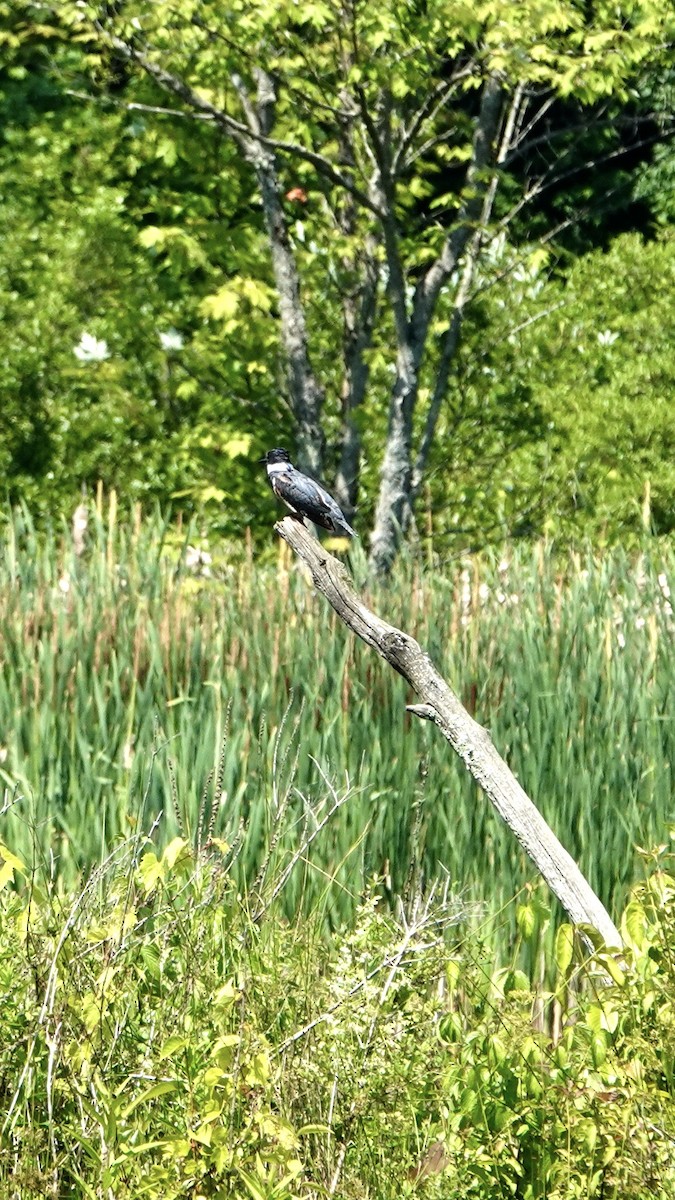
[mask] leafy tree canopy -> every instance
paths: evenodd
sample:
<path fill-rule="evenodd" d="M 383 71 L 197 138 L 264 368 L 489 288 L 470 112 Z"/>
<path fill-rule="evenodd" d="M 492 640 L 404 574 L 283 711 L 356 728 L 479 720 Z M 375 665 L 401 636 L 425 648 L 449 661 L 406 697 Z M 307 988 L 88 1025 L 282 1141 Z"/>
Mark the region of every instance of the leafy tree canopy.
<path fill-rule="evenodd" d="M 517 262 L 506 283 L 487 292 L 468 323 L 457 376 L 447 398 L 433 460 L 430 487 L 434 506 L 443 516 L 442 545 L 476 543 L 488 534 L 549 534 L 570 539 L 584 533 L 596 540 L 614 540 L 647 527 L 660 534 L 675 529 L 675 413 L 671 399 L 675 391 L 675 318 L 671 299 L 675 282 L 675 234 L 671 232 L 649 243 L 636 233 L 615 238 L 608 251 L 596 251 L 573 262 L 565 273 L 550 275 L 545 259 L 533 257 L 526 267 Z M 508 265 L 509 249 L 502 245 L 500 257 L 503 269 Z"/>
<path fill-rule="evenodd" d="M 667 223 L 672 105 L 663 64 L 674 23 L 658 0 L 616 5 L 542 1 L 353 6 L 322 2 L 144 3 L 37 3 L 0 4 L 0 115 L 0 213 L 11 234 L 0 248 L 0 311 L 5 345 L 0 370 L 9 428 L 0 455 L 8 495 L 48 510 L 75 502 L 81 483 L 116 485 L 126 498 L 171 500 L 188 507 L 208 505 L 222 530 L 233 533 L 261 517 L 260 478 L 252 462 L 266 445 L 298 439 L 349 508 L 358 502 L 360 527 L 375 521 L 391 553 L 396 519 L 408 524 L 426 498 L 438 533 L 480 540 L 492 531 L 604 529 L 611 511 L 617 531 L 634 520 L 645 477 L 653 480 L 654 518 L 664 529 L 671 518 L 656 498 L 666 487 L 667 420 L 654 375 L 640 374 L 635 328 L 650 319 L 647 291 L 635 284 L 640 317 L 615 340 L 575 354 L 571 327 L 613 332 L 612 299 L 590 283 L 603 259 L 573 260 L 594 241 L 608 245 L 606 216 L 638 195 L 645 215 Z M 619 501 L 612 462 L 606 407 L 639 387 L 650 420 L 619 421 L 631 486 Z M 624 271 L 668 275 L 668 238 L 651 248 L 636 239 L 608 249 Z M 588 386 L 582 421 L 567 421 L 560 401 L 567 385 L 571 398 Z M 635 167 L 656 140 L 653 162 L 636 187 Z M 670 357 L 664 333 L 660 380 L 668 379 Z"/>

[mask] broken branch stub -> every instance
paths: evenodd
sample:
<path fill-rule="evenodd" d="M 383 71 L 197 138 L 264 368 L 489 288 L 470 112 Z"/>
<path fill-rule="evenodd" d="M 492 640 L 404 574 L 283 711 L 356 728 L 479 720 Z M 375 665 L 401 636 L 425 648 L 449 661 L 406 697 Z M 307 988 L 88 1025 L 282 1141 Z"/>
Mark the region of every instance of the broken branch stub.
<path fill-rule="evenodd" d="M 355 591 L 343 565 L 323 548 L 296 519 L 288 517 L 277 523 L 276 530 L 308 567 L 317 590 L 324 596 L 347 627 L 380 654 L 413 688 L 422 703 L 408 706 L 410 712 L 434 723 L 449 742 L 544 878 L 574 924 L 592 926 L 597 930 L 608 947 L 622 948 L 622 938 L 606 909 L 588 883 L 576 863 L 559 841 L 496 749 L 487 731 L 473 719 L 436 669 L 428 655 L 414 638 L 384 621 L 366 606 Z"/>

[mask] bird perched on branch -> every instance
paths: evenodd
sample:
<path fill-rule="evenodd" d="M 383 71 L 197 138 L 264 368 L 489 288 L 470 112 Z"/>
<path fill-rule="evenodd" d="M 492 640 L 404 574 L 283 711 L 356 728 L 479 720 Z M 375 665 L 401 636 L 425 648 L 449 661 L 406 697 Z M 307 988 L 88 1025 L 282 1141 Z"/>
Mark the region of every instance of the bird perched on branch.
<path fill-rule="evenodd" d="M 298 519 L 308 518 L 311 522 L 340 536 L 353 537 L 358 536 L 347 522 L 339 506 L 327 492 L 316 482 L 296 469 L 291 463 L 289 453 L 284 448 L 274 448 L 266 453 L 260 461 L 266 465 L 268 479 L 275 494 L 291 511 Z"/>

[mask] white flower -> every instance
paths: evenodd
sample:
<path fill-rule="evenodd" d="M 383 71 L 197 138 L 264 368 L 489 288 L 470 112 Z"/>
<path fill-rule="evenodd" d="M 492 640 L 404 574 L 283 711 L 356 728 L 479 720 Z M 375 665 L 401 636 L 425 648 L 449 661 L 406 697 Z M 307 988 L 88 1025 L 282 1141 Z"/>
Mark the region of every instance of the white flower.
<path fill-rule="evenodd" d="M 169 328 L 168 331 L 159 331 L 159 337 L 162 348 L 166 351 L 179 350 L 183 348 L 184 344 L 184 338 L 175 328 Z"/>
<path fill-rule="evenodd" d="M 78 345 L 74 347 L 73 352 L 79 361 L 84 362 L 98 362 L 103 361 L 109 357 L 109 352 L 107 344 L 105 340 L 99 340 L 87 332 L 83 332 Z"/>
<path fill-rule="evenodd" d="M 59 589 L 63 595 L 67 595 L 70 589 L 70 581 L 68 575 L 64 574 L 58 581 L 58 585 Z"/>
<path fill-rule="evenodd" d="M 617 639 L 618 645 L 620 649 L 624 649 L 626 645 L 626 640 L 624 634 L 619 630 L 617 633 Z"/>
<path fill-rule="evenodd" d="M 635 629 L 639 630 L 645 627 L 646 621 L 644 617 L 641 616 L 636 618 L 635 623 Z"/>
<path fill-rule="evenodd" d="M 671 594 L 666 574 L 664 572 L 659 574 L 657 578 L 659 586 L 663 595 L 666 600 L 670 599 Z"/>
<path fill-rule="evenodd" d="M 480 583 L 478 590 L 478 595 L 480 600 L 484 603 L 488 599 L 490 591 L 489 586 L 485 583 Z"/>
<path fill-rule="evenodd" d="M 605 330 L 598 333 L 597 338 L 599 344 L 605 346 L 611 345 L 619 338 L 620 334 L 617 332 L 609 330 Z"/>
<path fill-rule="evenodd" d="M 212 564 L 212 557 L 209 552 L 193 546 L 188 545 L 185 555 L 185 564 L 188 569 L 193 570 L 204 577 L 211 577 L 210 565 Z"/>

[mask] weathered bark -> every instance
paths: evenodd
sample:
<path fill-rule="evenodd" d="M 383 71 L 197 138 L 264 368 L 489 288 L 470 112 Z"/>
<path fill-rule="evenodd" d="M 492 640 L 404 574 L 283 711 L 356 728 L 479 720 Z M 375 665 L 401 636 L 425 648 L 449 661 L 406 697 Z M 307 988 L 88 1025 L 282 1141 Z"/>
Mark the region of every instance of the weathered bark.
<path fill-rule="evenodd" d="M 412 503 L 416 499 L 424 476 L 430 451 L 434 440 L 442 403 L 446 393 L 450 369 L 459 345 L 464 312 L 470 297 L 475 270 L 491 217 L 497 190 L 497 176 L 493 175 L 485 191 L 478 227 L 473 234 L 465 251 L 464 266 L 454 301 L 450 323 L 441 340 L 441 347 L 432 396 L 427 413 L 412 478 Z M 496 159 L 496 166 L 501 166 L 510 150 L 523 100 L 523 88 L 519 86 L 515 91 L 505 122 Z"/>
<path fill-rule="evenodd" d="M 380 154 L 381 176 L 378 200 L 383 213 L 382 223 L 388 276 L 387 289 L 393 314 L 397 348 L 395 381 L 390 400 L 387 435 L 374 522 L 370 543 L 370 565 L 378 575 L 387 573 L 394 561 L 410 493 L 412 474 L 412 440 L 414 405 L 418 389 L 418 375 L 422 348 L 416 342 L 408 310 L 405 275 L 400 256 L 400 236 L 395 215 L 394 181 L 388 174 L 388 162 Z"/>
<path fill-rule="evenodd" d="M 574 861 L 558 840 L 497 751 L 487 731 L 472 718 L 438 672 L 429 657 L 416 640 L 397 628 L 388 624 L 367 608 L 353 588 L 343 565 L 323 548 L 298 521 L 288 517 L 275 525 L 279 534 L 309 567 L 316 589 L 323 594 L 346 625 L 385 659 L 412 687 L 422 703 L 409 706 L 409 711 L 434 723 L 449 742 L 546 881 L 573 923 L 596 928 L 608 947 L 622 947 L 621 936 L 610 916 Z"/>
<path fill-rule="evenodd" d="M 273 80 L 261 67 L 254 70 L 257 89 L 256 103 L 252 100 L 241 78 L 236 73 L 230 78 L 240 101 L 245 120 L 240 122 L 212 104 L 181 78 L 169 72 L 131 44 L 116 36 L 109 35 L 110 45 L 126 59 L 136 62 L 160 87 L 176 96 L 194 110 L 213 120 L 230 134 L 252 166 L 259 185 L 278 297 L 282 340 L 285 352 L 290 404 L 296 421 L 298 442 L 297 462 L 305 470 L 320 476 L 323 445 L 321 420 L 324 395 L 312 369 L 304 310 L 302 303 L 299 277 L 288 234 L 277 167 L 277 151 L 283 144 L 271 139 L 276 99 Z M 335 182 L 349 189 L 350 183 L 321 158 L 299 146 L 292 149 L 311 161 L 319 160 Z M 106 34 L 104 24 L 94 23 L 101 33 Z"/>
<path fill-rule="evenodd" d="M 396 378 L 390 402 L 388 438 L 382 465 L 374 528 L 371 536 L 369 561 L 374 574 L 383 575 L 389 571 L 397 553 L 400 535 L 413 500 L 413 470 L 412 459 L 413 421 L 418 392 L 420 371 L 427 344 L 429 329 L 442 288 L 458 265 L 480 220 L 487 187 L 480 175 L 494 158 L 493 146 L 503 114 L 504 90 L 500 81 L 492 76 L 485 85 L 473 140 L 472 158 L 467 172 L 466 185 L 468 196 L 460 212 L 457 223 L 447 238 L 439 256 L 425 273 L 415 289 L 411 313 L 403 325 L 395 321 L 398 345 Z M 398 240 L 393 222 L 393 201 L 394 181 L 383 178 L 381 207 L 388 213 L 383 219 L 391 289 L 402 292 L 396 299 L 405 306 L 405 287 L 397 288 L 396 276 L 392 276 L 391 248 L 394 240 L 398 258 Z M 387 238 L 387 221 L 391 232 Z"/>
<path fill-rule="evenodd" d="M 353 523 L 357 505 L 361 460 L 361 435 L 357 415 L 366 395 L 370 371 L 365 353 L 371 344 L 377 311 L 377 294 L 380 274 L 377 253 L 377 239 L 373 231 L 366 233 L 361 254 L 351 249 L 344 257 L 343 266 L 347 282 L 342 299 L 343 321 L 343 349 L 344 371 L 340 394 L 342 415 L 339 462 L 334 485 L 334 495 L 349 523 Z M 341 98 L 346 112 L 351 114 L 341 122 L 340 161 L 354 174 L 357 162 L 354 146 L 354 125 L 356 113 L 350 109 L 349 96 L 344 92 Z M 339 229 L 346 238 L 354 239 L 358 227 L 359 209 L 354 196 L 347 192 L 341 205 L 337 205 L 336 218 Z M 352 54 L 346 51 L 342 70 L 347 78 L 352 63 Z M 377 174 L 369 186 L 369 197 L 376 202 Z"/>
<path fill-rule="evenodd" d="M 344 355 L 345 369 L 341 392 L 342 413 L 341 452 L 335 483 L 335 497 L 350 524 L 352 523 L 357 505 L 361 457 L 361 436 L 356 415 L 365 398 L 369 377 L 369 366 L 364 356 L 371 343 L 376 313 L 379 270 L 375 255 L 368 255 L 364 267 L 364 276 L 360 296 L 346 296 L 343 302 L 345 349 Z"/>
<path fill-rule="evenodd" d="M 272 79 L 259 67 L 255 72 L 257 85 L 257 104 L 253 103 L 241 79 L 234 75 L 233 82 L 253 137 L 241 136 L 240 140 L 247 158 L 253 167 L 258 181 L 269 242 L 278 299 L 282 339 L 285 352 L 290 399 L 297 426 L 297 460 L 300 468 L 317 477 L 321 475 L 323 440 L 321 420 L 324 395 L 311 366 L 308 337 L 304 310 L 301 298 L 299 276 L 290 242 L 282 199 L 275 153 L 260 138 L 269 137 L 274 122 L 275 94 Z"/>

